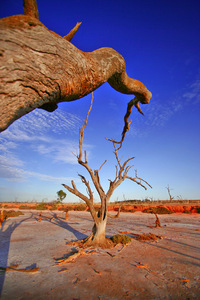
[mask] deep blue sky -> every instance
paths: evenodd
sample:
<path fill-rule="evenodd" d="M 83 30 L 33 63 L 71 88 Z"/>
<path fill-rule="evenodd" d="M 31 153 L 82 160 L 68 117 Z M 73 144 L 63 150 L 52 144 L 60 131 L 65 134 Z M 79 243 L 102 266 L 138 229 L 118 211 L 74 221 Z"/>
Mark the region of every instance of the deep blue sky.
<path fill-rule="evenodd" d="M 199 167 L 200 139 L 199 135 L 200 127 L 200 23 L 199 19 L 200 1 L 154 0 L 138 1 L 134 0 L 70 1 L 61 0 L 56 1 L 38 0 L 39 18 L 44 25 L 62 36 L 66 35 L 77 22 L 83 22 L 72 41 L 75 46 L 84 51 L 92 51 L 101 47 L 112 47 L 125 57 L 128 75 L 143 82 L 153 94 L 150 104 L 142 106 L 144 117 L 134 109 L 132 115 L 133 121 L 119 156 L 125 159 L 135 155 L 133 172 L 137 168 L 138 175 L 148 181 L 153 188 L 146 191 L 130 181 L 123 182 L 113 195 L 112 200 L 141 199 L 148 197 L 155 199 L 168 199 L 166 186 L 170 185 L 172 196 L 184 199 L 200 199 L 200 182 Z M 50 201 L 56 199 L 56 192 L 62 188 L 61 183 L 71 184 L 69 180 L 78 178 L 77 173 L 87 175 L 78 164 L 72 152 L 77 153 L 78 129 L 84 120 L 90 104 L 91 94 L 84 98 L 70 103 L 59 104 L 58 110 L 51 114 L 41 110 L 35 110 L 12 124 L 7 130 L 0 134 L 0 201 Z M 101 171 L 102 184 L 106 189 L 109 183 L 107 179 L 113 179 L 115 172 L 115 160 L 111 143 L 106 141 L 104 137 L 120 139 L 127 103 L 134 97 L 117 93 L 106 83 L 94 92 L 94 102 L 85 134 L 85 146 L 88 152 L 88 160 L 92 167 L 98 169 L 105 159 L 109 160 Z M 22 0 L 1 0 L 0 17 L 23 13 Z M 83 193 L 86 189 L 78 179 L 75 184 Z M 67 192 L 66 202 L 79 200 Z"/>

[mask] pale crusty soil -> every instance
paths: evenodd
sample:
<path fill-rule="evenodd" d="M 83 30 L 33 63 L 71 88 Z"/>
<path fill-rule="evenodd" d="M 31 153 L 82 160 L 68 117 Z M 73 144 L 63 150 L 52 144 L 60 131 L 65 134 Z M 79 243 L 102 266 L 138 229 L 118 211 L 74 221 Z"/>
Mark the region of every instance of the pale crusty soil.
<path fill-rule="evenodd" d="M 61 265 L 56 265 L 54 258 L 59 258 L 73 250 L 74 246 L 65 243 L 83 238 L 90 234 L 93 224 L 90 213 L 69 211 L 69 220 L 65 221 L 63 212 L 57 211 L 58 219 L 50 220 L 54 213 L 49 211 L 42 211 L 42 221 L 38 222 L 39 211 L 23 211 L 24 215 L 15 218 L 11 218 L 4 222 L 0 234 L 0 267 L 7 267 L 14 264 L 18 264 L 18 269 L 24 269 L 28 267 L 39 267 L 39 271 L 35 273 L 26 273 L 14 271 L 0 272 L 0 288 L 2 292 L 1 299 L 78 299 L 82 300 L 99 299 L 105 300 L 118 299 L 199 299 L 200 291 L 200 214 L 183 214 L 159 215 L 162 228 L 149 228 L 155 225 L 155 216 L 151 214 L 145 214 L 141 212 L 131 213 L 121 213 L 119 218 L 115 219 L 108 218 L 107 233 L 108 237 L 118 233 L 118 230 L 136 233 L 153 233 L 164 237 L 153 242 L 132 240 L 130 244 L 124 247 L 120 245 L 110 250 L 96 249 L 95 253 L 78 257 L 75 261 Z"/>

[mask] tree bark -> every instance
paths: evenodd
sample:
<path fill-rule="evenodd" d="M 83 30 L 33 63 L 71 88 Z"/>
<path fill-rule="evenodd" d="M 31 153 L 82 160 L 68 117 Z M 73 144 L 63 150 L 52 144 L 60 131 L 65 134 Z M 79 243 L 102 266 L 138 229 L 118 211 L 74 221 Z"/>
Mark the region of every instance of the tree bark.
<path fill-rule="evenodd" d="M 97 223 L 95 223 L 93 227 L 92 232 L 85 240 L 81 241 L 80 245 L 84 247 L 92 247 L 111 248 L 113 247 L 113 242 L 105 236 L 107 220 L 107 214 L 106 217 L 102 220 L 101 220 Z"/>
<path fill-rule="evenodd" d="M 125 66 L 125 62 L 122 56 L 112 48 L 101 48 L 89 53 L 86 53 L 78 49 L 66 39 L 49 30 L 35 17 L 27 13 L 27 15 L 18 15 L 0 19 L 0 60 L 1 64 L 0 73 L 0 131 L 4 130 L 14 121 L 36 108 L 42 108 L 48 111 L 54 111 L 57 107 L 57 103 L 65 101 L 72 101 L 83 97 L 96 89 L 107 81 L 116 90 L 122 93 L 135 95 L 141 103 L 148 103 L 152 96 L 144 84 L 137 80 L 127 77 Z"/>

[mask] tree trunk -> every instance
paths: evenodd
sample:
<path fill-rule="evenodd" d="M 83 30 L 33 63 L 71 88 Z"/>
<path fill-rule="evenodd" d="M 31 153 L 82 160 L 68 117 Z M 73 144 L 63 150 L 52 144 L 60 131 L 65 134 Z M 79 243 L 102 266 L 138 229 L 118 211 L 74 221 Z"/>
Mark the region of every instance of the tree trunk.
<path fill-rule="evenodd" d="M 107 216 L 102 220 L 100 220 L 98 224 L 95 223 L 93 227 L 92 232 L 87 238 L 81 241 L 81 246 L 86 247 L 94 247 L 109 248 L 113 247 L 113 243 L 108 237 L 107 239 L 105 235 L 107 220 Z"/>
<path fill-rule="evenodd" d="M 66 39 L 49 30 L 37 19 L 28 15 L 18 15 L 0 19 L 0 41 L 1 45 L 0 54 L 0 61 L 1 65 L 0 72 L 0 131 L 5 130 L 12 122 L 36 108 L 42 108 L 48 111 L 55 111 L 59 102 L 76 100 L 88 94 L 100 86 L 107 81 L 113 88 L 122 93 L 136 95 L 138 99 L 141 103 L 148 103 L 151 98 L 151 94 L 145 86 L 139 81 L 128 77 L 126 73 L 125 62 L 122 56 L 116 50 L 109 48 L 104 48 L 98 49 L 90 53 L 85 53 L 77 48 Z"/>

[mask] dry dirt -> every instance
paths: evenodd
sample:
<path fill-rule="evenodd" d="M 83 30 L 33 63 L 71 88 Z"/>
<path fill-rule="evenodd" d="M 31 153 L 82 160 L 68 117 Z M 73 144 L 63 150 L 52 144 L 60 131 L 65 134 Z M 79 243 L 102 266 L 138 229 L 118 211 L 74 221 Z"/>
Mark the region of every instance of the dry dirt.
<path fill-rule="evenodd" d="M 17 264 L 16 270 L 7 271 L 1 270 L 0 275 L 0 281 L 1 299 L 78 299 L 82 300 L 101 299 L 199 299 L 200 289 L 200 214 L 186 214 L 176 213 L 169 215 L 158 215 L 162 228 L 150 228 L 155 225 L 155 215 L 140 212 L 130 213 L 121 213 L 119 218 L 115 219 L 108 218 L 107 233 L 108 238 L 120 231 L 127 231 L 137 234 L 150 233 L 164 237 L 155 241 L 139 241 L 133 238 L 130 244 L 124 247 L 120 245 L 110 250 L 97 249 L 92 254 L 79 256 L 74 261 L 60 265 L 56 265 L 55 258 L 60 258 L 76 249 L 71 245 L 66 245 L 68 242 L 83 238 L 90 234 L 93 224 L 89 212 L 69 212 L 69 219 L 65 221 L 63 212 L 57 211 L 58 218 L 51 219 L 55 213 L 48 211 L 42 211 L 42 220 L 38 222 L 39 211 L 23 211 L 24 215 L 6 220 L 0 231 L 0 267 L 9 267 Z M 16 271 L 31 268 L 39 268 L 37 272 L 29 273 Z"/>

